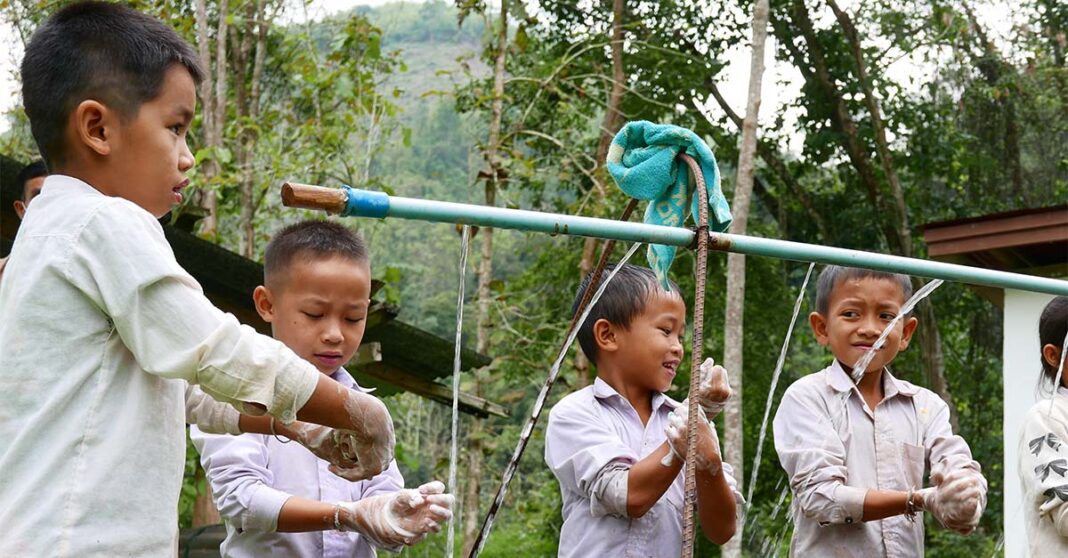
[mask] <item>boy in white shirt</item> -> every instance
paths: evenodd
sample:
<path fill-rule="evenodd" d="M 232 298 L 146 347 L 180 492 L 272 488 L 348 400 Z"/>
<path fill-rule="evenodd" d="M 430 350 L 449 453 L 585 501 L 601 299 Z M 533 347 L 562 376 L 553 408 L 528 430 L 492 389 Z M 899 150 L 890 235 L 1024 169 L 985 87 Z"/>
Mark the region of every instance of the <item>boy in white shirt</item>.
<path fill-rule="evenodd" d="M 194 163 L 185 138 L 195 112 L 195 85 L 203 73 L 192 48 L 160 21 L 122 5 L 96 2 L 67 5 L 41 24 L 28 45 L 22 67 L 23 95 L 34 138 L 51 172 L 20 228 L 0 286 L 0 498 L 0 556 L 174 556 L 177 545 L 177 505 L 185 454 L 183 380 L 198 385 L 209 395 L 249 413 L 268 413 L 288 424 L 297 418 L 339 429 L 332 438 L 346 449 L 352 477 L 368 478 L 389 466 L 394 440 L 390 416 L 380 401 L 337 384 L 275 340 L 258 334 L 212 306 L 197 283 L 176 262 L 157 219 L 181 201 L 186 173 Z"/>
<path fill-rule="evenodd" d="M 948 407 L 934 392 L 895 378 L 887 367 L 901 350 L 907 349 L 918 320 L 905 316 L 893 329 L 856 384 L 850 373 L 913 294 L 910 279 L 904 275 L 828 265 L 819 276 L 815 311 L 808 317 L 818 343 L 829 347 L 835 359 L 828 368 L 795 381 L 786 391 L 773 421 L 775 447 L 793 491 L 794 528 L 790 556 L 893 557 L 923 556 L 925 526 L 915 512 L 928 511 L 944 526 L 967 535 L 975 528 L 985 506 L 987 486 L 965 440 L 951 431 Z M 929 465 L 932 487 L 922 489 L 924 473 Z"/>
<path fill-rule="evenodd" d="M 450 517 L 451 495 L 439 494 L 444 488 L 440 481 L 403 491 L 403 479 L 394 461 L 386 471 L 370 479 L 350 482 L 330 473 L 326 463 L 285 437 L 254 434 L 235 436 L 208 434 L 193 426 L 190 437 L 200 453 L 215 502 L 227 525 L 227 536 L 222 545 L 222 556 L 234 558 L 257 557 L 271 554 L 299 558 L 336 556 L 371 558 L 376 547 L 396 551 L 404 544 L 413 544 L 429 531 L 438 531 L 438 523 Z M 306 221 L 287 227 L 275 235 L 265 250 L 264 282 L 253 294 L 260 317 L 271 324 L 272 335 L 316 367 L 319 372 L 352 389 L 364 391 L 341 365 L 352 360 L 363 338 L 370 301 L 371 279 L 369 255 L 361 237 L 339 224 L 326 221 Z M 424 517 L 414 518 L 405 525 L 390 525 L 388 509 L 405 505 L 414 498 L 424 498 L 432 502 Z"/>

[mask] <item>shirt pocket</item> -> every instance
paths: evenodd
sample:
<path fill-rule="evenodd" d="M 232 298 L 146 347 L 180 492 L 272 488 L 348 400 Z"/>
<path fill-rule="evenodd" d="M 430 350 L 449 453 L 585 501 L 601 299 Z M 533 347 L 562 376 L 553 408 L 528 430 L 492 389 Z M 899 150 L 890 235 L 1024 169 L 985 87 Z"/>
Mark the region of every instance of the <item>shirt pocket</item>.
<path fill-rule="evenodd" d="M 907 488 L 919 489 L 923 487 L 923 479 L 925 467 L 925 448 L 922 446 L 902 442 L 902 462 L 904 473 L 904 481 Z"/>

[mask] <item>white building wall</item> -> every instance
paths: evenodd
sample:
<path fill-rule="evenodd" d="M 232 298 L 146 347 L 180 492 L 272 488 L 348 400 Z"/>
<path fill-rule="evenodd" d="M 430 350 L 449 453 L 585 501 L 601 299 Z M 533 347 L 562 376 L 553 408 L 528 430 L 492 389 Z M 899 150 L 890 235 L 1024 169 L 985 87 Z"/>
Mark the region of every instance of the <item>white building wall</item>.
<path fill-rule="evenodd" d="M 1038 320 L 1042 310 L 1054 296 L 1006 289 L 1004 301 L 1003 389 L 1004 401 L 1003 433 L 1004 451 L 1004 504 L 1005 558 L 1024 558 L 1028 555 L 1021 502 L 1021 494 L 1018 473 L 1018 443 L 1024 415 L 1034 403 L 1038 397 L 1037 387 L 1041 369 L 1039 354 Z"/>

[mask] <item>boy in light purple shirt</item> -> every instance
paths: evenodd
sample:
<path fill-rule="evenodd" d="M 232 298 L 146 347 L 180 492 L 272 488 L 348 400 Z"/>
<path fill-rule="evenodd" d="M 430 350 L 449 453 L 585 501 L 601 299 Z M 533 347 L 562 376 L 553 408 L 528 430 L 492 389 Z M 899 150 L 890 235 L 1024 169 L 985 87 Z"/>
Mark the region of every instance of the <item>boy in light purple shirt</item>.
<path fill-rule="evenodd" d="M 318 430 L 293 433 L 294 428 L 316 429 L 296 423 L 285 427 L 271 423 L 268 429 L 277 435 L 244 434 L 239 436 L 209 434 L 191 426 L 191 437 L 200 454 L 217 506 L 225 520 L 228 535 L 221 548 L 223 557 L 283 556 L 304 558 L 338 556 L 364 558 L 375 556 L 375 547 L 397 551 L 422 539 L 427 533 L 439 531 L 439 523 L 451 517 L 452 496 L 444 494 L 441 482 L 428 483 L 417 490 L 403 490 L 403 480 L 394 460 L 385 471 L 367 480 L 351 482 L 334 474 L 345 472 L 312 454 Z M 366 393 L 341 366 L 353 358 L 363 337 L 370 297 L 370 260 L 361 238 L 339 224 L 323 221 L 305 221 L 282 230 L 268 245 L 265 256 L 265 284 L 253 292 L 258 313 L 272 326 L 273 336 L 344 387 Z M 298 438 L 300 445 L 283 436 Z"/>
<path fill-rule="evenodd" d="M 815 310 L 809 320 L 819 344 L 830 347 L 835 359 L 828 368 L 800 379 L 787 388 L 774 419 L 775 448 L 793 491 L 794 529 L 790 556 L 893 557 L 923 556 L 924 528 L 921 511 L 928 511 L 944 526 L 967 535 L 975 528 L 985 506 L 987 484 L 964 439 L 952 433 L 947 404 L 931 391 L 893 377 L 887 367 L 901 350 L 907 348 L 918 322 L 909 316 L 893 324 L 912 292 L 911 280 L 905 275 L 829 266 L 819 276 Z M 892 326 L 884 346 L 877 350 L 858 383 L 852 379 L 853 367 L 870 351 L 885 328 Z M 923 488 L 924 471 L 929 464 L 931 488 Z"/>
<path fill-rule="evenodd" d="M 545 460 L 559 482 L 564 507 L 558 554 L 562 557 L 615 556 L 640 557 L 678 556 L 682 542 L 683 480 L 682 469 L 686 448 L 686 407 L 663 394 L 669 388 L 684 354 L 682 339 L 686 326 L 686 308 L 675 284 L 665 292 L 651 270 L 623 264 L 577 333 L 582 350 L 598 369 L 594 384 L 565 397 L 550 412 L 546 436 Z M 714 543 L 723 544 L 736 533 L 736 504 L 741 501 L 730 466 L 721 461 L 718 440 L 711 419 L 730 395 L 725 371 L 708 360 L 701 366 L 702 388 L 698 395 L 705 420 L 699 421 L 697 468 L 697 509 L 703 534 Z M 587 276 L 579 290 L 576 305 L 587 289 L 596 289 Z"/>

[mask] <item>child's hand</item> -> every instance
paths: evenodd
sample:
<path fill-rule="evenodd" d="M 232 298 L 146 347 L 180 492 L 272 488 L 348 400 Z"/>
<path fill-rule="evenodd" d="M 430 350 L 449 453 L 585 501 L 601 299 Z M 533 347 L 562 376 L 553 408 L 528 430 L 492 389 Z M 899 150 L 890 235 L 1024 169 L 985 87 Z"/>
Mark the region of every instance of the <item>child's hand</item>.
<path fill-rule="evenodd" d="M 941 482 L 938 486 L 924 489 L 919 491 L 924 503 L 924 509 L 931 512 L 941 525 L 965 535 L 971 533 L 978 524 L 985 506 L 987 485 L 985 478 L 975 472 L 966 470 L 955 470 L 940 478 Z"/>
<path fill-rule="evenodd" d="M 718 437 L 713 424 L 707 420 L 703 409 L 698 407 L 699 413 L 697 439 L 697 453 L 695 463 L 696 470 L 705 470 L 714 476 L 720 473 L 722 467 L 721 454 Z M 684 463 L 687 452 L 687 427 L 688 409 L 687 405 L 682 405 L 678 411 L 669 414 L 666 430 L 667 440 L 671 451 L 662 462 L 665 466 L 670 466 L 674 456 Z"/>
<path fill-rule="evenodd" d="M 721 366 L 716 365 L 712 358 L 708 358 L 699 367 L 700 378 L 697 392 L 694 396 L 698 397 L 698 402 L 704 411 L 709 420 L 715 418 L 725 407 L 732 393 L 729 383 L 727 371 Z"/>
<path fill-rule="evenodd" d="M 296 440 L 318 457 L 330 463 L 329 471 L 347 480 L 354 481 L 369 479 L 387 469 L 392 461 L 395 440 L 392 422 L 383 404 L 377 398 L 352 390 L 346 390 L 346 407 L 355 423 L 364 427 L 361 432 L 336 429 L 309 423 L 297 422 L 287 427 L 275 423 L 278 433 Z"/>
<path fill-rule="evenodd" d="M 402 546 L 410 546 L 420 541 L 429 533 L 440 531 L 440 524 L 452 518 L 453 495 L 444 493 L 444 484 L 434 480 L 415 489 L 404 489 L 393 493 L 368 498 L 355 502 L 339 504 L 347 513 L 339 514 L 342 530 L 358 532 L 377 546 L 387 549 L 398 549 Z"/>

